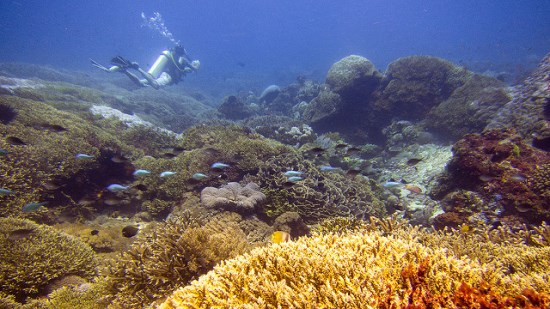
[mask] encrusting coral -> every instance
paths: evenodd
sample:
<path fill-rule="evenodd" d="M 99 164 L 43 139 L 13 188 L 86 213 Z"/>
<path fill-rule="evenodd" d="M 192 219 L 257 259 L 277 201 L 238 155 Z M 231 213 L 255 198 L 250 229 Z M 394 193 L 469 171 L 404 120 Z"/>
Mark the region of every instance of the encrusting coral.
<path fill-rule="evenodd" d="M 95 275 L 97 262 L 91 248 L 74 237 L 61 233 L 50 227 L 36 224 L 28 220 L 11 218 L 0 218 L 0 292 L 12 295 L 20 301 L 28 297 L 36 296 L 45 291 L 48 285 L 54 281 L 69 276 L 74 275 L 89 279 Z"/>
<path fill-rule="evenodd" d="M 220 261 L 234 257 L 251 249 L 244 233 L 238 226 L 229 224 L 220 225 L 213 221 L 208 221 L 187 215 L 183 217 L 173 218 L 151 230 L 152 232 L 139 239 L 129 251 L 125 252 L 107 268 L 106 275 L 111 284 L 111 293 L 114 297 L 113 303 L 114 308 L 140 308 L 160 298 L 166 297 L 176 287 L 185 284 L 210 270 Z"/>
<path fill-rule="evenodd" d="M 183 308 L 347 308 L 471 308 L 475 306 L 482 308 L 513 307 L 546 308 L 550 303 L 549 262 L 550 247 L 537 248 L 520 244 L 495 244 L 455 231 L 452 238 L 442 233 L 428 233 L 416 228 L 394 222 L 386 237 L 382 229 L 390 223 L 377 222 L 369 228 L 345 234 L 330 234 L 301 238 L 296 241 L 256 249 L 249 253 L 223 263 L 187 286 L 177 290 L 158 308 L 162 309 Z M 490 251 L 486 253 L 474 252 L 481 247 Z M 439 248 L 438 240 L 444 244 L 444 248 Z M 459 246 L 466 245 L 468 250 Z"/>
<path fill-rule="evenodd" d="M 223 184 L 220 188 L 208 187 L 204 188 L 201 192 L 201 203 L 208 208 L 220 208 L 230 210 L 230 209 L 238 211 L 249 211 L 254 210 L 255 206 L 265 201 L 266 197 L 259 189 L 258 185 L 254 183 L 248 183 L 247 185 L 243 186 L 236 182 L 230 182 L 224 186 Z"/>

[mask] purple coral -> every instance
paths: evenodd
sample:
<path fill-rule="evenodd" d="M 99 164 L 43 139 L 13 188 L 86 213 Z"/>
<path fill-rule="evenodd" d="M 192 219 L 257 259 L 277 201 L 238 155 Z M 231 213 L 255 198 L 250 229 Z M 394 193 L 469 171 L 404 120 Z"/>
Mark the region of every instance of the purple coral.
<path fill-rule="evenodd" d="M 263 202 L 267 197 L 259 190 L 259 186 L 254 183 L 248 183 L 245 187 L 236 182 L 229 182 L 229 183 L 219 188 L 209 187 L 204 188 L 201 192 L 201 201 L 202 205 L 208 208 L 216 208 L 231 209 L 241 211 L 253 210 L 255 206 Z"/>

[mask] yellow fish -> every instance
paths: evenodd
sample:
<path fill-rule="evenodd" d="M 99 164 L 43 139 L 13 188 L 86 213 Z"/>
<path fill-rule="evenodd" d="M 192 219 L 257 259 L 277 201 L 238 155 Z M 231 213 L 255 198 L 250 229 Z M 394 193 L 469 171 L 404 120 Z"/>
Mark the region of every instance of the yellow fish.
<path fill-rule="evenodd" d="M 291 240 L 291 237 L 289 233 L 282 231 L 275 231 L 271 236 L 272 242 L 275 243 L 279 243 L 286 242 Z"/>

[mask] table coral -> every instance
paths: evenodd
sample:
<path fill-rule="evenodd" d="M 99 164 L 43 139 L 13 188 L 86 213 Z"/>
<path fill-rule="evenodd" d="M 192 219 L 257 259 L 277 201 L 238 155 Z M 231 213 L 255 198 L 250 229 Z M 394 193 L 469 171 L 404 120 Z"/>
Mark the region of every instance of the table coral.
<path fill-rule="evenodd" d="M 534 308 L 546 308 L 550 303 L 550 285 L 546 279 L 549 275 L 550 265 L 546 257 L 550 252 L 550 247 L 538 248 L 509 244 L 493 247 L 490 259 L 479 261 L 464 256 L 452 255 L 453 248 L 440 249 L 438 244 L 421 245 L 418 230 L 408 228 L 392 235 L 384 236 L 379 232 L 356 232 L 342 236 L 331 234 L 318 236 L 256 249 L 249 253 L 223 263 L 187 286 L 177 290 L 158 308 L 162 309 L 185 308 L 241 307 L 254 308 L 399 308 L 403 307 L 434 308 L 472 307 L 482 303 L 491 303 L 497 306 L 515 306 L 530 305 Z M 513 265 L 518 268 L 510 273 L 510 268 L 504 267 L 513 255 L 526 263 Z M 476 244 L 469 243 L 473 250 Z"/>

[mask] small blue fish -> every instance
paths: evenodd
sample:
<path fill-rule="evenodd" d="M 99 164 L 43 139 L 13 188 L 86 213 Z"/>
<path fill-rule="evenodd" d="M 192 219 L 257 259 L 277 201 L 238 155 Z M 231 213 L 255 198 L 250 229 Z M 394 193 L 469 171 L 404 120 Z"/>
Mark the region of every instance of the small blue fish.
<path fill-rule="evenodd" d="M 33 203 L 29 203 L 23 206 L 22 211 L 25 212 L 30 212 L 35 210 L 39 208 L 44 205 L 48 204 L 48 202 L 31 202 Z"/>
<path fill-rule="evenodd" d="M 176 174 L 176 172 L 167 171 L 163 171 L 165 172 L 160 173 L 160 177 L 166 177 L 171 176 Z"/>
<path fill-rule="evenodd" d="M 386 181 L 383 185 L 384 188 L 393 188 L 403 185 L 403 184 L 399 182 L 389 181 L 387 183 Z"/>
<path fill-rule="evenodd" d="M 330 166 L 321 166 L 320 169 L 320 171 L 324 172 L 328 172 L 338 170 L 338 168 Z"/>
<path fill-rule="evenodd" d="M 126 190 L 130 187 L 126 186 L 125 186 L 118 184 L 112 184 L 107 187 L 107 188 L 109 191 L 114 192 Z"/>
<path fill-rule="evenodd" d="M 294 183 L 295 182 L 302 181 L 303 179 L 302 177 L 296 176 L 291 176 L 293 177 L 289 177 L 288 180 L 289 181 Z"/>
<path fill-rule="evenodd" d="M 15 193 L 14 191 L 8 189 L 0 188 L 0 195 L 9 195 Z"/>
<path fill-rule="evenodd" d="M 80 153 L 76 155 L 76 159 L 93 159 L 94 157 L 94 156 L 86 154 Z"/>
<path fill-rule="evenodd" d="M 9 153 L 8 151 L 4 149 L 0 149 L 0 156 L 5 156 Z"/>
<path fill-rule="evenodd" d="M 202 180 L 207 178 L 208 176 L 202 173 L 196 173 L 192 175 L 192 178 L 196 180 Z"/>
<path fill-rule="evenodd" d="M 219 162 L 217 162 L 211 165 L 212 170 L 213 169 L 224 169 L 230 167 L 230 165 Z"/>
<path fill-rule="evenodd" d="M 300 171 L 298 171 L 290 170 L 286 172 L 285 171 L 284 176 L 289 177 L 301 176 L 304 173 Z"/>
<path fill-rule="evenodd" d="M 141 169 L 137 169 L 139 170 L 134 171 L 133 175 L 136 176 L 140 176 L 149 175 L 151 172 L 147 170 Z"/>

